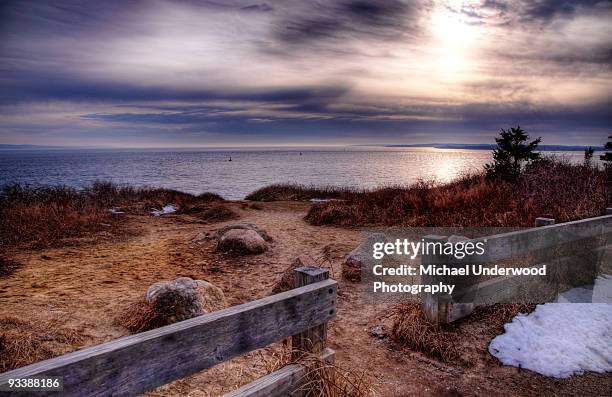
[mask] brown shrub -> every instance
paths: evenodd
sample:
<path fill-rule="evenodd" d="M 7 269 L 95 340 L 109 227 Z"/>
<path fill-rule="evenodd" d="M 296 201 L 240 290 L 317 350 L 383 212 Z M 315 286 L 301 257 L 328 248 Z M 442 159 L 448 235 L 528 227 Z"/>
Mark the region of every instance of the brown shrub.
<path fill-rule="evenodd" d="M 314 198 L 327 199 L 342 199 L 350 197 L 359 191 L 358 190 L 347 188 L 328 186 L 319 187 L 313 186 L 286 184 L 275 184 L 258 189 L 246 196 L 245 200 L 258 201 L 306 201 Z"/>
<path fill-rule="evenodd" d="M 301 386 L 296 390 L 298 394 L 307 397 L 311 396 L 334 397 L 368 397 L 376 395 L 370 380 L 366 375 L 365 371 L 347 370 L 313 355 L 302 356 L 299 362 L 306 367 L 306 374 L 302 380 Z"/>
<path fill-rule="evenodd" d="M 29 243 L 35 247 L 43 247 L 48 246 L 62 239 L 79 236 L 107 229 L 112 222 L 112 214 L 105 208 L 88 199 L 82 194 L 71 188 L 66 187 L 40 188 L 23 187 L 16 185 L 3 188 L 0 203 L 0 217 L 2 221 L 0 225 L 0 245 L 13 245 L 25 243 Z"/>
<path fill-rule="evenodd" d="M 305 219 L 313 225 L 332 224 L 346 226 L 412 226 L 416 227 L 451 226 L 496 227 L 502 226 L 531 227 L 535 218 L 546 214 L 556 219 L 558 223 L 600 215 L 603 208 L 612 201 L 612 186 L 609 171 L 598 168 L 572 164 L 557 160 L 545 160 L 534 164 L 513 184 L 499 180 L 488 181 L 482 174 L 464 176 L 453 182 L 440 185 L 424 182 L 419 182 L 406 188 L 385 188 L 372 191 L 355 193 L 344 201 L 329 202 L 312 206 Z"/>
<path fill-rule="evenodd" d="M 120 224 L 109 209 L 118 208 L 131 213 L 148 213 L 153 208 L 172 203 L 179 207 L 179 212 L 185 211 L 192 206 L 200 205 L 222 200 L 220 196 L 208 193 L 198 196 L 167 189 L 158 189 L 122 187 L 106 182 L 96 182 L 91 186 L 79 191 L 66 186 L 46 187 L 34 187 L 18 185 L 3 186 L 0 191 L 0 246 L 28 245 L 34 248 L 41 248 L 55 245 L 68 238 L 80 237 L 100 232 L 118 232 Z"/>
<path fill-rule="evenodd" d="M 115 319 L 114 323 L 127 329 L 132 333 L 138 333 L 161 327 L 170 324 L 166 316 L 158 312 L 143 300 L 141 300 L 128 306 L 124 312 Z"/>
<path fill-rule="evenodd" d="M 450 364 L 470 365 L 470 357 L 477 357 L 488 356 L 487 351 L 490 340 L 504 331 L 504 324 L 509 323 L 518 313 L 531 313 L 535 308 L 535 304 L 514 303 L 514 304 L 501 303 L 476 307 L 470 316 L 449 324 L 434 325 L 427 321 L 418 303 L 407 303 L 398 305 L 394 308 L 391 314 L 392 325 L 390 335 L 393 340 L 413 350 Z"/>
<path fill-rule="evenodd" d="M 67 351 L 73 350 L 84 342 L 82 338 L 76 331 L 64 328 L 59 320 L 48 322 L 34 321 L 30 322 L 14 316 L 0 317 L 0 372 L 4 372 L 63 354 Z"/>
<path fill-rule="evenodd" d="M 393 322 L 391 330 L 391 338 L 395 341 L 400 343 L 406 346 L 412 350 L 421 352 L 429 356 L 448 363 L 457 363 L 460 359 L 460 353 L 457 344 L 457 335 L 453 330 L 456 325 L 435 325 L 428 322 L 421 310 L 420 305 L 410 303 L 397 306 L 392 314 Z"/>
<path fill-rule="evenodd" d="M 240 217 L 237 213 L 230 208 L 226 206 L 222 205 L 218 205 L 206 209 L 197 215 L 198 218 L 210 223 L 221 222 L 232 220 Z"/>

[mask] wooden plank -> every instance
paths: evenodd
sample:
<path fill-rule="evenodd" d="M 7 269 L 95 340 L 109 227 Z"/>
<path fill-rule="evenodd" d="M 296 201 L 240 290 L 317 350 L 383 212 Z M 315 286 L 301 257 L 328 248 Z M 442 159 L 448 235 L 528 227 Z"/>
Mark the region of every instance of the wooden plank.
<path fill-rule="evenodd" d="M 293 336 L 292 339 L 292 357 L 297 360 L 305 352 L 317 354 L 321 353 L 326 346 L 327 328 L 326 323 L 322 323 Z M 329 270 L 323 268 L 311 266 L 296 268 L 294 271 L 294 287 L 300 287 L 319 282 L 329 278 Z"/>
<path fill-rule="evenodd" d="M 475 242 L 486 241 L 486 253 L 479 257 L 472 256 L 468 259 L 473 262 L 476 260 L 481 263 L 497 261 L 528 254 L 540 250 L 553 247 L 561 244 L 588 238 L 612 233 L 612 214 L 598 217 L 528 229 L 479 238 L 471 240 Z"/>
<path fill-rule="evenodd" d="M 307 368 L 299 363 L 291 364 L 258 379 L 233 391 L 223 395 L 223 397 L 265 397 L 296 396 L 296 392 L 300 387 L 305 379 Z M 329 348 L 325 348 L 321 355 L 321 360 L 329 363 L 333 363 L 335 359 L 335 352 Z"/>
<path fill-rule="evenodd" d="M 462 290 L 457 291 L 453 293 L 453 300 L 460 301 L 468 297 L 476 305 L 485 305 L 495 303 L 515 303 L 519 302 L 532 303 L 540 303 L 539 295 L 547 292 L 540 290 L 546 282 L 546 276 L 531 276 L 516 275 L 512 276 L 499 276 L 477 283 Z M 553 262 L 543 263 L 532 267 L 539 268 L 545 264 L 551 272 L 556 269 L 563 273 L 580 259 L 577 257 L 572 256 L 557 259 Z M 556 289 L 555 294 L 566 291 L 574 286 L 564 286 L 560 285 L 561 289 Z"/>
<path fill-rule="evenodd" d="M 544 225 L 536 228 L 484 237 L 470 240 L 476 242 L 485 241 L 485 254 L 479 257 L 473 256 L 460 260 L 439 255 L 422 256 L 421 261 L 425 266 L 430 264 L 452 266 L 459 266 L 470 263 L 482 263 L 493 262 L 536 252 L 562 244 L 612 233 L 612 215 L 607 215 L 593 218 L 559 224 L 554 224 L 554 220 L 546 218 L 538 218 L 537 225 Z M 429 321 L 436 324 L 452 322 L 469 314 L 478 302 L 457 302 L 447 294 L 430 294 L 424 293 L 421 297 L 422 310 Z M 491 299 L 497 294 L 505 301 L 512 301 L 512 297 L 519 291 L 525 290 L 527 283 L 524 277 L 518 278 L 501 277 L 481 283 L 473 288 L 464 288 L 459 294 L 465 297 L 478 292 L 478 299 L 483 300 Z M 429 284 L 446 283 L 447 277 L 443 276 L 422 276 L 421 284 Z M 445 236 L 426 236 L 424 241 L 441 242 L 447 241 Z M 533 277 L 527 281 L 531 285 L 536 285 L 540 282 L 539 278 Z M 555 266 L 564 274 L 568 266 Z"/>
<path fill-rule="evenodd" d="M 0 374 L 0 384 L 7 383 L 9 378 L 24 378 L 30 376 L 62 376 L 64 380 L 64 390 L 61 396 L 132 396 L 213 366 L 234 357 L 267 345 L 303 331 L 315 325 L 324 323 L 335 317 L 337 283 L 331 279 L 320 282 L 212 313 L 142 333 L 122 338 Z M 36 396 L 58 396 L 57 392 L 40 392 Z"/>

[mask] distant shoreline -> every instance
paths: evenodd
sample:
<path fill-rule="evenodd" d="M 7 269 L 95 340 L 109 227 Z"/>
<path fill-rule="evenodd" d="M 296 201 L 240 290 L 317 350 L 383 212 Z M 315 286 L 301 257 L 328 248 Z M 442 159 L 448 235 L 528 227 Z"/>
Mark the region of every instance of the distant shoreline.
<path fill-rule="evenodd" d="M 492 150 L 496 148 L 496 144 L 457 144 L 453 143 L 449 144 L 431 143 L 433 144 L 414 144 L 404 145 L 400 144 L 394 145 L 385 145 L 382 147 L 397 148 L 423 148 L 446 149 L 457 149 L 480 150 Z M 540 151 L 582 151 L 589 147 L 591 147 L 596 151 L 601 151 L 605 149 L 602 147 L 576 145 L 548 145 L 540 144 L 537 149 Z"/>
<path fill-rule="evenodd" d="M 149 151 L 154 150 L 201 151 L 249 151 L 268 150 L 266 151 L 283 150 L 314 151 L 324 149 L 346 150 L 348 148 L 421 148 L 444 149 L 483 150 L 492 150 L 497 146 L 494 144 L 471 144 L 449 143 L 428 143 L 424 144 L 369 144 L 347 145 L 309 146 L 271 146 L 251 147 L 247 146 L 235 147 L 150 147 L 128 147 L 122 148 L 114 147 L 68 146 L 36 145 L 20 144 L 0 144 L 0 151 L 43 150 L 138 150 Z M 596 151 L 602 151 L 605 149 L 601 146 L 577 145 L 538 145 L 538 151 L 583 151 L 590 146 Z"/>

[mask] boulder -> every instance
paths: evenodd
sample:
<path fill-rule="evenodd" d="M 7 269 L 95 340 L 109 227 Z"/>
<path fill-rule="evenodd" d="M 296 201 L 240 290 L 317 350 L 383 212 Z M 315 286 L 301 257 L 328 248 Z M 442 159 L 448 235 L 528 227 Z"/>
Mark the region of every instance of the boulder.
<path fill-rule="evenodd" d="M 181 277 L 172 281 L 164 282 L 159 282 L 150 286 L 146 292 L 145 297 L 146 304 L 165 319 L 164 323 L 171 323 L 184 320 L 210 312 L 223 309 L 227 306 L 223 292 L 219 288 L 204 280 L 196 280 L 186 277 Z"/>
<path fill-rule="evenodd" d="M 252 230 L 256 232 L 261 238 L 268 242 L 272 241 L 271 236 L 264 230 L 253 224 L 247 223 L 241 223 L 237 224 L 232 224 L 224 226 L 218 229 L 214 234 L 213 239 L 220 240 L 223 235 L 227 232 L 231 230 L 237 229 L 246 230 Z"/>
<path fill-rule="evenodd" d="M 289 267 L 285 270 L 280 278 L 274 286 L 272 292 L 274 294 L 284 292 L 290 290 L 294 288 L 294 271 L 296 268 L 309 266 L 312 267 L 320 267 L 313 258 L 306 254 L 302 254 L 295 259 Z"/>
<path fill-rule="evenodd" d="M 376 242 L 386 242 L 386 236 L 382 233 L 376 233 L 369 236 L 357 247 L 347 255 L 342 265 L 342 276 L 347 280 L 357 282 L 361 281 L 361 271 L 366 262 L 372 263 L 373 259 L 373 244 Z"/>
<path fill-rule="evenodd" d="M 255 231 L 248 229 L 232 229 L 225 232 L 219 239 L 217 245 L 217 250 L 226 252 L 231 251 L 243 254 L 259 254 L 264 252 L 268 249 L 266 241 Z"/>

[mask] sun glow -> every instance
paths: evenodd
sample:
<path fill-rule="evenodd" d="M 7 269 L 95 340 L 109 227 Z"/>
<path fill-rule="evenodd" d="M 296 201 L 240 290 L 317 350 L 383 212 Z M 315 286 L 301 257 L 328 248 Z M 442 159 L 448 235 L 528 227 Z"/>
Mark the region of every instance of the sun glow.
<path fill-rule="evenodd" d="M 434 57 L 433 64 L 440 77 L 449 81 L 454 81 L 461 80 L 464 75 L 474 68 L 473 55 L 477 42 L 478 36 L 478 26 L 467 23 L 457 11 L 461 9 L 462 2 L 453 2 L 448 4 L 438 6 L 432 13 L 429 26 L 432 39 L 430 44 L 432 54 Z"/>

